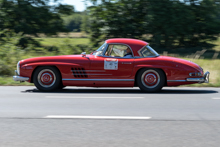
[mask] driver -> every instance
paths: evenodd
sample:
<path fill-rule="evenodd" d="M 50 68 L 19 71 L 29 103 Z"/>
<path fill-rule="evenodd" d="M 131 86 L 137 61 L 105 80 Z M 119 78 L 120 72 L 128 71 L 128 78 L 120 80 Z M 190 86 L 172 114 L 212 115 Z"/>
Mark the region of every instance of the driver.
<path fill-rule="evenodd" d="M 129 47 L 126 49 L 126 54 L 123 56 L 127 58 L 133 57 L 131 51 Z"/>

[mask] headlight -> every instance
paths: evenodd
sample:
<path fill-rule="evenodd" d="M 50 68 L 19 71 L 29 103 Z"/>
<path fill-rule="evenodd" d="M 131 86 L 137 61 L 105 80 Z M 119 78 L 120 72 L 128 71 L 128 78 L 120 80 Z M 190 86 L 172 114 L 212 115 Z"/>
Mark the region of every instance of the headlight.
<path fill-rule="evenodd" d="M 20 75 L 20 60 L 17 64 L 17 74 Z"/>

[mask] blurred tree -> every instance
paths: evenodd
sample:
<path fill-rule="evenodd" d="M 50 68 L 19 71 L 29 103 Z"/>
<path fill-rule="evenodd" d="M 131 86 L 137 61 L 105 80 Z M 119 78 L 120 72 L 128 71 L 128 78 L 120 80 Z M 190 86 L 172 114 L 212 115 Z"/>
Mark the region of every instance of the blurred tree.
<path fill-rule="evenodd" d="M 49 5 L 50 1 L 51 0 L 1 0 L 0 3 L 0 29 L 12 29 L 16 32 L 22 32 L 25 34 L 32 34 L 37 35 L 37 33 L 54 34 L 57 32 L 61 31 L 65 31 L 64 27 L 63 26 L 63 21 L 59 13 L 66 14 L 71 14 L 74 10 L 73 6 L 63 5 L 57 5 L 59 6 L 53 5 Z M 56 2 L 56 0 L 53 1 Z"/>
<path fill-rule="evenodd" d="M 84 15 L 82 19 L 82 23 L 80 27 L 82 29 L 80 30 L 86 33 L 89 33 L 90 31 L 90 27 L 89 16 L 85 15 Z"/>
<path fill-rule="evenodd" d="M 83 31 L 84 32 L 89 33 L 90 28 L 89 28 L 90 26 L 88 17 L 85 12 L 85 11 L 83 12 L 75 12 L 74 14 L 70 15 L 63 15 L 62 18 L 64 21 L 64 25 L 67 30 L 68 28 L 68 31 L 79 32 Z"/>
<path fill-rule="evenodd" d="M 84 16 L 82 13 L 78 12 L 75 13 L 71 15 L 65 16 L 62 17 L 62 20 L 63 18 L 65 28 L 69 30 L 68 31 L 78 32 L 82 31 L 81 30 L 82 21 Z"/>
<path fill-rule="evenodd" d="M 92 45 L 97 46 L 99 42 L 105 39 L 115 37 L 138 38 L 142 39 L 144 34 L 152 34 L 151 43 L 156 46 L 170 47 L 177 46 L 197 46 L 202 40 L 204 41 L 216 39 L 217 36 L 220 32 L 220 21 L 219 17 L 220 7 L 220 3 L 215 0 L 144 0 L 88 0 L 95 5 L 89 8 L 89 12 L 91 24 L 91 40 L 94 44 Z"/>
<path fill-rule="evenodd" d="M 55 7 L 55 11 L 59 13 L 60 14 L 70 15 L 74 13 L 74 6 L 70 5 L 67 5 L 59 4 L 58 7 Z"/>
<path fill-rule="evenodd" d="M 142 35 L 147 26 L 146 21 L 145 19 L 148 14 L 148 1 L 144 0 L 140 0 L 136 1 L 132 0 L 119 0 L 115 1 L 111 0 L 102 0 L 102 2 L 101 3 L 94 0 L 90 1 L 93 2 L 94 6 L 90 7 L 89 12 L 91 24 L 91 40 L 93 44 L 94 42 L 94 46 L 97 46 L 99 42 L 106 38 L 117 37 L 137 38 L 141 38 Z"/>
<path fill-rule="evenodd" d="M 153 34 L 152 41 L 156 46 L 160 46 L 169 47 L 178 45 L 179 46 L 198 46 L 201 41 L 204 40 L 206 41 L 215 39 L 220 32 L 220 22 L 218 18 L 219 14 L 220 3 L 217 3 L 213 0 L 187 0 L 183 1 L 175 0 L 160 0 L 161 2 L 150 0 L 150 5 L 151 5 L 150 9 L 152 16 L 148 20 L 149 24 L 149 28 L 148 33 Z"/>

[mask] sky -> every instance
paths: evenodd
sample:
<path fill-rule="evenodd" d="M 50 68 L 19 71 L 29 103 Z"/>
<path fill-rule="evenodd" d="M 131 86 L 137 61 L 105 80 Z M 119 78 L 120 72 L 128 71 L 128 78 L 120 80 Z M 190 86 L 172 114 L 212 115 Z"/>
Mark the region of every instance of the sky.
<path fill-rule="evenodd" d="M 74 5 L 75 10 L 78 11 L 84 11 L 85 9 L 85 3 L 83 1 L 85 0 L 63 0 L 61 1 L 63 5 L 64 4 Z"/>

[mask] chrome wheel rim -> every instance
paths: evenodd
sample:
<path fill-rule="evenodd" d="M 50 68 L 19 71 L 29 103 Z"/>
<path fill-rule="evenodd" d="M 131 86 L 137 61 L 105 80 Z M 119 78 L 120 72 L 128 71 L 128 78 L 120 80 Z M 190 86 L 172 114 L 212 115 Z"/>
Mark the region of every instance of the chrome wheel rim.
<path fill-rule="evenodd" d="M 49 88 L 49 87 L 53 86 L 56 81 L 56 77 L 54 72 L 52 70 L 48 69 L 43 69 L 45 70 L 40 71 L 37 78 L 38 82 L 41 86 L 45 88 Z"/>
<path fill-rule="evenodd" d="M 147 70 L 142 74 L 141 79 L 141 81 L 144 86 L 148 88 L 155 88 L 160 82 L 160 77 L 158 73 L 154 70 Z"/>

